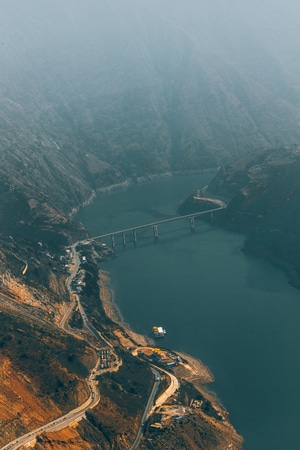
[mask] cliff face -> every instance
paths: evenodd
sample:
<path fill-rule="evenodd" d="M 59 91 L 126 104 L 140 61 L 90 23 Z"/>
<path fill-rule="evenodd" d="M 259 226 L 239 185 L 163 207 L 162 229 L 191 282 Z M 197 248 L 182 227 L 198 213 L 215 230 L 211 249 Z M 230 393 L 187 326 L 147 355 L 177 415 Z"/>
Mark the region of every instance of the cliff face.
<path fill-rule="evenodd" d="M 288 30 L 282 30 L 282 11 L 276 6 L 269 10 L 262 7 L 258 16 L 257 5 L 240 7 L 237 1 L 223 8 L 223 2 L 216 0 L 210 4 L 191 1 L 188 7 L 177 0 L 170 9 L 165 2 L 134 0 L 125 5 L 121 0 L 95 2 L 90 0 L 83 6 L 80 1 L 51 2 L 51 6 L 37 5 L 35 1 L 4 0 L 0 21 L 1 92 L 0 100 L 0 175 L 3 186 L 35 199 L 39 206 L 49 204 L 57 210 L 67 212 L 89 198 L 94 189 L 130 178 L 134 179 L 168 171 L 194 170 L 219 165 L 239 155 L 261 147 L 299 142 L 300 88 L 297 59 L 290 56 L 299 31 L 291 19 Z"/>
<path fill-rule="evenodd" d="M 258 151 L 222 168 L 216 177 L 209 185 L 208 192 L 226 198 L 229 202 L 226 210 L 215 218 L 219 223 L 243 232 L 249 236 L 245 243 L 244 251 L 252 252 L 268 259 L 286 270 L 295 285 L 300 286 L 300 267 L 299 248 L 300 236 L 299 232 L 300 218 L 299 210 L 300 192 L 300 182 L 299 178 L 300 164 L 300 152 L 298 147 L 294 147 Z"/>

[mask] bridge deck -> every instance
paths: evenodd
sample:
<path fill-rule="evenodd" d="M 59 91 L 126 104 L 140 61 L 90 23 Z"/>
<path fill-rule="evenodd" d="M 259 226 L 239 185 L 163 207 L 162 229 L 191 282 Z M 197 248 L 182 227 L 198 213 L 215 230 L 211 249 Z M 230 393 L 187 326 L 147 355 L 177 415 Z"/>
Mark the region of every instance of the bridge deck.
<path fill-rule="evenodd" d="M 165 219 L 158 221 L 145 224 L 132 227 L 121 230 L 114 231 L 93 237 L 87 240 L 90 241 L 100 239 L 107 237 L 114 236 L 121 234 L 124 234 L 128 232 L 137 230 L 149 227 L 153 227 L 157 226 L 161 224 L 170 222 L 184 219 L 193 218 L 206 214 L 215 212 L 216 211 L 223 209 L 227 206 L 223 205 L 222 205 L 215 208 L 208 210 L 196 213 L 173 217 L 171 218 Z"/>

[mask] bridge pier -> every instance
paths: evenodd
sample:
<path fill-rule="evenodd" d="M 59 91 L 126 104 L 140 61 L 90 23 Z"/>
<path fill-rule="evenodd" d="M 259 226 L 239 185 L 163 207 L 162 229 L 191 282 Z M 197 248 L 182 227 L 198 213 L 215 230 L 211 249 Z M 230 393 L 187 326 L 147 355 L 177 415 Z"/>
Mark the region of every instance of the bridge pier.
<path fill-rule="evenodd" d="M 193 232 L 195 229 L 195 221 L 194 217 L 190 217 L 190 230 Z"/>
<path fill-rule="evenodd" d="M 157 240 L 159 235 L 158 226 L 165 224 L 169 222 L 173 222 L 179 220 L 184 220 L 186 224 L 189 219 L 190 230 L 194 232 L 195 226 L 195 218 L 196 218 L 205 214 L 210 214 L 210 220 L 213 227 L 213 212 L 226 208 L 226 204 L 220 201 L 218 201 L 214 208 L 204 211 L 170 218 L 137 226 L 112 232 L 97 236 L 86 241 L 99 239 L 101 243 L 103 238 L 111 238 L 112 246 L 115 247 L 115 236 L 122 236 L 123 246 L 126 246 L 126 233 L 133 232 L 133 241 L 135 245 L 137 242 L 137 230 L 144 229 L 153 229 L 154 240 Z"/>
<path fill-rule="evenodd" d="M 111 243 L 113 248 L 115 248 L 115 242 L 114 235 L 111 235 Z"/>
<path fill-rule="evenodd" d="M 159 226 L 155 225 L 153 227 L 153 233 L 155 241 L 157 238 L 158 240 L 158 227 Z"/>
<path fill-rule="evenodd" d="M 136 231 L 137 230 L 133 229 L 133 241 L 135 245 L 137 242 L 137 238 Z"/>

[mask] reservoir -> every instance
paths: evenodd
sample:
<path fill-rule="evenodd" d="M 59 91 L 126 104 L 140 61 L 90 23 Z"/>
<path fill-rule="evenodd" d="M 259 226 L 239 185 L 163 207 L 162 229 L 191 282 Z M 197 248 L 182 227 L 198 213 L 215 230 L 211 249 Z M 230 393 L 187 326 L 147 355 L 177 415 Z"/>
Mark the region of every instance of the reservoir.
<path fill-rule="evenodd" d="M 136 246 L 128 235 L 126 247 L 116 238 L 116 259 L 100 266 L 110 272 L 115 299 L 124 319 L 135 331 L 152 337 L 152 325 L 162 325 L 167 331 L 163 346 L 190 354 L 202 360 L 214 374 L 215 382 L 206 387 L 214 392 L 229 412 L 232 423 L 245 440 L 245 450 L 298 450 L 300 446 L 300 316 L 300 292 L 289 285 L 286 276 L 275 267 L 255 257 L 246 255 L 241 251 L 245 237 L 213 226 L 202 221 L 196 221 L 195 232 L 191 234 L 188 221 L 182 220 L 160 226 L 158 240 L 154 242 L 152 229 L 138 232 Z M 199 188 L 207 184 L 213 174 L 177 177 L 130 186 L 126 189 L 99 195 L 93 203 L 79 212 L 78 217 L 93 236 L 177 216 L 178 204 Z"/>

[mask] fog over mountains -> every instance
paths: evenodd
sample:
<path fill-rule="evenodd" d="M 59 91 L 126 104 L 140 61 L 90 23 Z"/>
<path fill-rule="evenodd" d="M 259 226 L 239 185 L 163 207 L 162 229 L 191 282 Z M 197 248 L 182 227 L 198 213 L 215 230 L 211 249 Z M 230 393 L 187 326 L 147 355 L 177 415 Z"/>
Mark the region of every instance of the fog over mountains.
<path fill-rule="evenodd" d="M 300 142 L 300 72 L 298 12 L 300 6 L 294 1 L 234 1 L 131 0 L 46 1 L 32 0 L 3 0 L 1 5 L 0 28 L 0 136 L 1 180 L 22 187 L 23 192 L 42 201 L 51 199 L 58 206 L 69 209 L 87 198 L 94 189 L 130 178 L 136 178 L 159 173 L 191 170 L 220 165 L 240 155 L 258 148 Z"/>
<path fill-rule="evenodd" d="M 2 446 L 65 413 L 95 394 L 87 384 L 101 359 L 89 334 L 80 304 L 101 338 L 116 354 L 111 361 L 115 371 L 98 377 L 102 401 L 74 427 L 68 427 L 62 434 L 50 433 L 39 437 L 35 445 L 40 448 L 130 448 L 138 432 L 148 433 L 142 419 L 154 379 L 148 361 L 131 355 L 128 349 L 135 347 L 137 335 L 130 337 L 129 330 L 111 320 L 109 279 L 106 273 L 99 274 L 98 261 L 107 258 L 108 250 L 100 245 L 74 245 L 72 251 L 65 246 L 85 240 L 89 232 L 69 214 L 102 188 L 129 181 L 141 181 L 165 174 L 188 173 L 223 166 L 206 191 L 228 201 L 228 207 L 214 217 L 215 223 L 248 234 L 245 250 L 268 259 L 285 270 L 294 285 L 300 287 L 300 184 L 299 180 L 300 160 L 300 5 L 294 0 L 0 0 L 0 353 L 2 384 L 0 395 L 0 442 Z M 152 448 L 241 448 L 242 440 L 228 421 L 227 415 L 213 407 L 212 397 L 199 396 L 200 391 L 185 381 L 180 383 L 177 401 L 191 410 L 193 399 L 198 399 L 192 417 L 171 423 L 166 432 L 150 432 Z M 196 207 L 192 194 L 183 207 Z M 288 397 L 281 399 L 279 406 L 288 409 Z M 189 371 L 187 380 L 195 379 Z"/>

